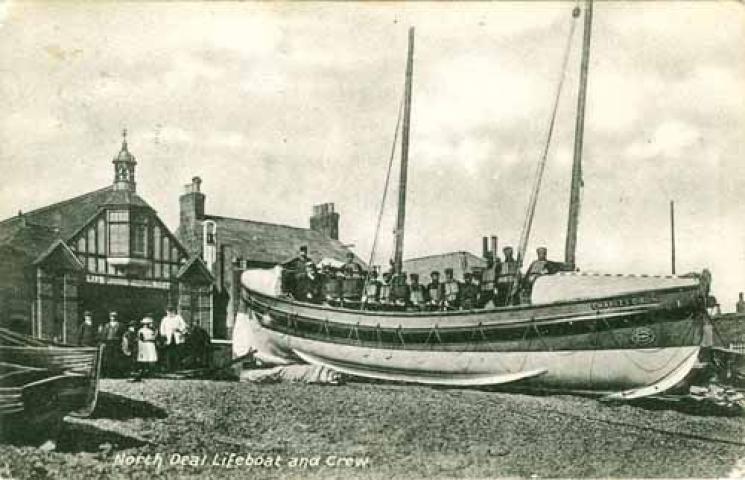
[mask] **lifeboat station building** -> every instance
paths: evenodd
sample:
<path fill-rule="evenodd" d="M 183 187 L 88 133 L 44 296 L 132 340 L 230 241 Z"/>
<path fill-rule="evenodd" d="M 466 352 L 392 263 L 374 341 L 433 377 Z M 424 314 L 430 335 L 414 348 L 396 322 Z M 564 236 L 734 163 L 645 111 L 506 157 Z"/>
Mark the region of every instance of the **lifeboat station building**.
<path fill-rule="evenodd" d="M 114 176 L 113 185 L 10 218 L 0 222 L 0 325 L 20 332 L 67 343 L 75 343 L 83 311 L 91 310 L 96 324 L 106 322 L 109 310 L 116 310 L 122 323 L 140 320 L 146 313 L 152 313 L 159 320 L 168 304 L 176 304 L 185 321 L 197 323 L 211 334 L 215 335 L 214 297 L 214 278 L 198 254 L 194 256 L 166 226 L 151 206 L 136 193 L 136 158 L 127 150 L 126 131 L 121 148 L 113 160 Z"/>

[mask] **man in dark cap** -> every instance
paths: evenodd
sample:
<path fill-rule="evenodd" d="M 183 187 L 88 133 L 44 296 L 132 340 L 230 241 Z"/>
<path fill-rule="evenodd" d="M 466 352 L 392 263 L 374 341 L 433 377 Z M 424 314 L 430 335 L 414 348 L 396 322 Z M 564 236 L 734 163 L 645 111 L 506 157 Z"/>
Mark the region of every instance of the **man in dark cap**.
<path fill-rule="evenodd" d="M 497 285 L 496 281 L 501 267 L 498 255 L 495 253 L 489 252 L 487 256 L 487 265 L 482 274 L 478 303 L 479 308 L 483 308 L 489 305 L 493 306 L 496 299 Z"/>
<path fill-rule="evenodd" d="M 93 324 L 92 315 L 91 311 L 86 310 L 83 315 L 83 321 L 80 326 L 78 337 L 78 345 L 92 347 L 97 346 L 96 330 Z"/>
<path fill-rule="evenodd" d="M 305 274 L 306 267 L 309 261 L 311 261 L 308 255 L 308 247 L 304 245 L 299 248 L 298 255 L 282 263 L 283 270 L 283 276 L 282 281 L 283 291 L 294 293 L 300 277 Z"/>
<path fill-rule="evenodd" d="M 342 273 L 348 278 L 357 277 L 362 276 L 363 270 L 360 264 L 355 261 L 354 253 L 350 251 L 346 255 L 346 261 L 341 268 Z"/>
<path fill-rule="evenodd" d="M 427 305 L 427 292 L 424 286 L 419 283 L 419 275 L 416 273 L 411 273 L 409 277 L 410 278 L 409 291 L 409 305 L 413 310 L 420 311 L 425 309 Z"/>
<path fill-rule="evenodd" d="M 380 285 L 378 299 L 379 307 L 384 310 L 392 308 L 392 287 L 391 283 L 392 279 L 392 274 L 389 270 L 383 273 L 382 278 Z"/>
<path fill-rule="evenodd" d="M 363 299 L 362 297 L 363 308 L 373 310 L 375 310 L 379 308 L 380 281 L 378 279 L 378 273 L 377 268 L 374 267 L 369 273 L 365 285 Z"/>
<path fill-rule="evenodd" d="M 445 274 L 445 280 L 443 284 L 444 301 L 443 306 L 447 309 L 457 309 L 460 305 L 460 292 L 461 286 L 454 277 L 453 268 L 447 268 L 444 270 Z"/>
<path fill-rule="evenodd" d="M 513 290 L 518 288 L 519 272 L 516 259 L 514 257 L 513 247 L 507 246 L 503 249 L 504 256 L 504 260 L 501 265 L 497 279 L 497 298 L 496 300 L 497 306 L 504 306 L 511 303 L 511 297 Z"/>
<path fill-rule="evenodd" d="M 103 325 L 99 329 L 99 343 L 103 345 L 103 355 L 102 370 L 105 375 L 110 376 L 119 375 L 121 370 L 121 356 L 119 355 L 122 335 L 122 325 L 118 320 L 118 316 L 117 312 L 112 310 L 109 314 L 109 322 Z"/>
<path fill-rule="evenodd" d="M 407 277 L 406 272 L 401 272 L 394 275 L 392 280 L 391 289 L 391 298 L 393 305 L 396 310 L 404 310 L 408 306 L 410 291 L 409 286 L 407 283 Z"/>
<path fill-rule="evenodd" d="M 430 282 L 427 286 L 428 305 L 430 310 L 438 310 L 442 308 L 444 300 L 444 287 L 439 278 L 440 275 L 438 271 L 432 271 L 430 274 Z"/>
<path fill-rule="evenodd" d="M 526 273 L 526 279 L 529 285 L 533 284 L 536 278 L 542 275 L 550 273 L 548 268 L 549 262 L 547 259 L 547 247 L 538 247 L 536 251 L 537 257 L 530 265 Z"/>
<path fill-rule="evenodd" d="M 316 270 L 316 265 L 309 261 L 306 266 L 305 273 L 299 277 L 296 287 L 295 297 L 298 301 L 313 303 L 319 303 L 321 299 L 321 287 L 320 278 Z"/>
<path fill-rule="evenodd" d="M 473 280 L 473 274 L 470 272 L 464 272 L 463 282 L 460 291 L 460 305 L 462 309 L 471 309 L 476 308 L 478 296 L 478 287 Z"/>

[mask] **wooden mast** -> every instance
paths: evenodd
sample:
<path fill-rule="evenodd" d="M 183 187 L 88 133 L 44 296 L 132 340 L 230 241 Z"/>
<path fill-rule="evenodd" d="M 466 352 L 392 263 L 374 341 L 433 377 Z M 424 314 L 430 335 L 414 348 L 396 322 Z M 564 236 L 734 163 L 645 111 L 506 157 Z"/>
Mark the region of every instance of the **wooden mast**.
<path fill-rule="evenodd" d="M 587 0 L 585 10 L 583 44 L 581 61 L 580 80 L 575 131 L 574 151 L 567 232 L 565 248 L 565 263 L 574 269 L 576 265 L 575 258 L 580 204 L 580 190 L 582 186 L 582 171 L 581 162 L 583 143 L 584 120 L 585 110 L 591 35 L 592 19 L 592 0 Z"/>
<path fill-rule="evenodd" d="M 402 272 L 405 216 L 408 161 L 410 122 L 412 91 L 413 61 L 414 43 L 414 27 L 410 27 L 409 32 L 408 55 L 407 59 L 405 87 L 404 110 L 402 133 L 401 164 L 399 182 L 398 208 L 395 234 L 394 267 L 396 273 Z"/>
<path fill-rule="evenodd" d="M 672 199 L 670 202 L 670 218 L 671 240 L 671 271 L 674 276 L 676 273 L 676 256 L 675 233 L 675 221 L 674 206 L 674 202 Z"/>

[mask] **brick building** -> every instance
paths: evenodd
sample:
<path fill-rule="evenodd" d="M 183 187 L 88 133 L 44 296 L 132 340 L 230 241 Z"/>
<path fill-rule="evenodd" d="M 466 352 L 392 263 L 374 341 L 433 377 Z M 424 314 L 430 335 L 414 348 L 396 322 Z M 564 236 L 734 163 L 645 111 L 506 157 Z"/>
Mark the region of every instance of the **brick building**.
<path fill-rule="evenodd" d="M 169 302 L 176 303 L 186 320 L 198 323 L 210 333 L 214 333 L 214 312 L 213 307 L 214 279 L 198 255 L 191 255 L 158 216 L 156 211 L 136 193 L 136 159 L 128 150 L 125 133 L 121 148 L 113 159 L 114 177 L 112 185 L 51 205 L 15 216 L 0 222 L 0 321 L 2 325 L 24 333 L 69 343 L 75 343 L 82 310 L 91 310 L 97 323 L 105 321 L 109 310 L 117 310 L 122 321 L 140 320 L 148 311 L 159 318 Z"/>
<path fill-rule="evenodd" d="M 220 216 L 206 213 L 205 206 L 206 195 L 201 191 L 201 179 L 195 176 L 180 197 L 180 223 L 176 233 L 178 238 L 191 254 L 200 256 L 215 279 L 216 290 L 215 303 L 215 316 L 220 319 L 225 318 L 225 323 L 215 330 L 226 337 L 231 327 L 238 296 L 238 275 L 243 268 L 267 268 L 295 257 L 302 245 L 307 246 L 309 257 L 316 262 L 326 257 L 344 262 L 349 248 L 339 241 L 339 213 L 335 211 L 333 202 L 315 206 L 307 228 Z M 357 262 L 364 264 L 358 257 Z"/>

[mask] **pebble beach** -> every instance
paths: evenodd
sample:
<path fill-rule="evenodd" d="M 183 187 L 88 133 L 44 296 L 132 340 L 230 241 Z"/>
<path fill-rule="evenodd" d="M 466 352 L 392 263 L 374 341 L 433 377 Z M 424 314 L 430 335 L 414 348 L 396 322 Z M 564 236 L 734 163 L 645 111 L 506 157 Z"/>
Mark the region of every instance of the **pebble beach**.
<path fill-rule="evenodd" d="M 336 386 L 286 383 L 255 384 L 224 381 L 151 379 L 141 383 L 103 379 L 97 409 L 92 419 L 66 418 L 56 451 L 46 452 L 32 446 L 0 445 L 0 477 L 5 478 L 340 478 L 632 478 L 715 478 L 740 476 L 745 456 L 745 418 L 739 415 L 714 414 L 676 402 L 653 400 L 632 404 L 607 404 L 594 399 L 567 395 L 551 396 L 386 384 L 352 383 Z"/>

